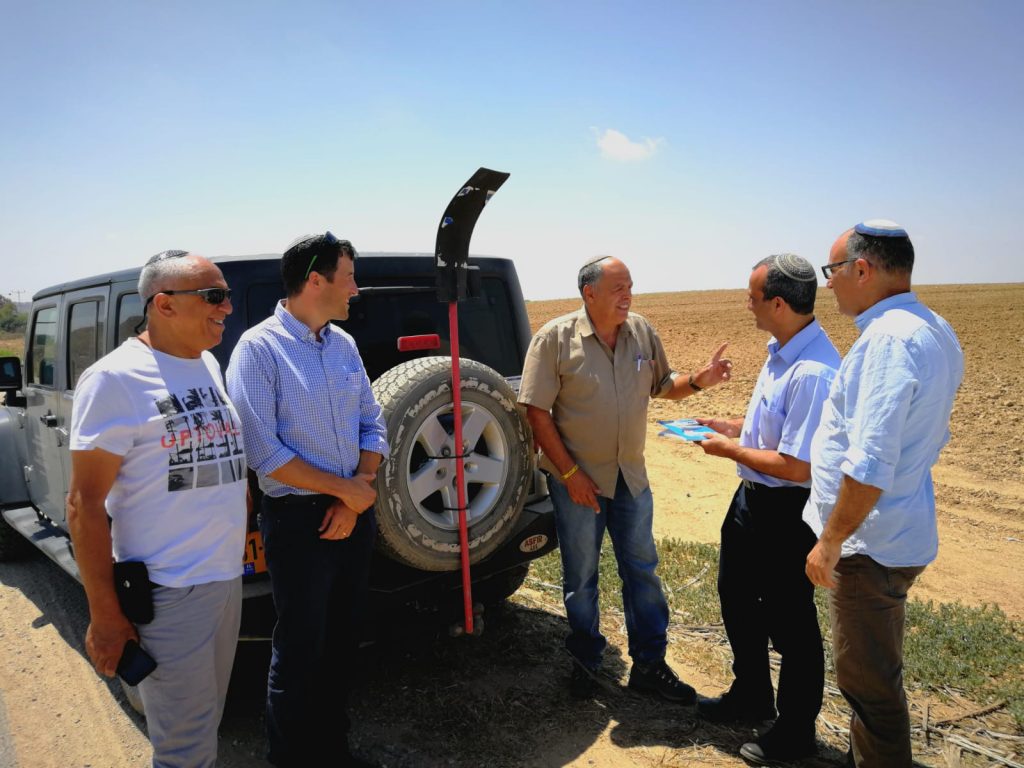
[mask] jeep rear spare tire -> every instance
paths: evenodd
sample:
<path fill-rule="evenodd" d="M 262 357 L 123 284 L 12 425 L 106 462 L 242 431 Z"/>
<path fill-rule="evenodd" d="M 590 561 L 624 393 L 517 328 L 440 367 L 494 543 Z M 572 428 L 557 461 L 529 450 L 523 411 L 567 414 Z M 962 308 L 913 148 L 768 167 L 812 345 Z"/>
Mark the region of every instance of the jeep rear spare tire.
<path fill-rule="evenodd" d="M 450 571 L 459 569 L 459 545 L 453 408 L 450 357 L 424 357 L 391 368 L 372 385 L 386 420 L 391 454 L 379 467 L 376 510 L 382 550 L 394 560 L 427 571 Z M 531 477 L 531 433 L 517 406 L 514 392 L 499 373 L 476 361 L 464 359 L 460 361 L 468 539 L 471 564 L 480 561 L 503 543 L 522 511 Z"/>

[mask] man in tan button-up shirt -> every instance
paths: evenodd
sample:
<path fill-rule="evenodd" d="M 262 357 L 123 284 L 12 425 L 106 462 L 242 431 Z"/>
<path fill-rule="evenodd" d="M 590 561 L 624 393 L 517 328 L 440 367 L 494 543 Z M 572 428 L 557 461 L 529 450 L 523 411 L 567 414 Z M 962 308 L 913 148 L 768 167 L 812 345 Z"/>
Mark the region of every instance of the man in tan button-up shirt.
<path fill-rule="evenodd" d="M 578 284 L 585 305 L 578 311 L 550 321 L 534 336 L 527 354 L 519 396 L 543 453 L 542 467 L 548 472 L 562 557 L 564 599 L 571 630 L 566 643 L 574 662 L 570 687 L 577 696 L 589 696 L 606 641 L 599 629 L 597 580 L 600 548 L 606 527 L 611 537 L 623 583 L 623 598 L 632 666 L 629 686 L 689 705 L 695 704 L 695 691 L 680 681 L 665 661 L 668 609 L 656 570 L 657 556 L 652 530 L 653 502 L 643 459 L 649 397 L 682 398 L 728 379 L 731 363 L 721 358 L 724 344 L 701 370 L 686 377 L 672 371 L 657 333 L 643 317 L 630 313 L 632 280 L 624 263 L 613 257 L 598 257 L 581 267 Z"/>

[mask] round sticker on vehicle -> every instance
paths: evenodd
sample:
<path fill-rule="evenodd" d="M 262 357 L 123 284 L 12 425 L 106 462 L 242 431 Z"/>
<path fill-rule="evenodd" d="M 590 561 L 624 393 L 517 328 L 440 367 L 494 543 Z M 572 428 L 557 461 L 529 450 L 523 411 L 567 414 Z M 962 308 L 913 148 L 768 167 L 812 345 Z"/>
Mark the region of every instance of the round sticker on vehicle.
<path fill-rule="evenodd" d="M 526 538 L 520 543 L 519 548 L 523 553 L 533 553 L 543 548 L 548 543 L 548 537 L 543 534 L 536 534 Z"/>

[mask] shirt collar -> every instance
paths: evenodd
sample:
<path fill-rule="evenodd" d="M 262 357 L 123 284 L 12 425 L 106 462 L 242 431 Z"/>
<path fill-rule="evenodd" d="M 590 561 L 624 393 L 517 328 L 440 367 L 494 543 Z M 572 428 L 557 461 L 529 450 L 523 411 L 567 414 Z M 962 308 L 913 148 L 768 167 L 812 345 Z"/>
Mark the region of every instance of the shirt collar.
<path fill-rule="evenodd" d="M 282 325 L 292 336 L 298 340 L 313 343 L 317 343 L 316 334 L 307 326 L 295 317 L 285 309 L 283 299 L 275 306 L 275 316 Z M 327 323 L 319 332 L 325 344 L 331 332 L 331 324 Z"/>
<path fill-rule="evenodd" d="M 587 336 L 596 335 L 596 331 L 586 310 L 585 306 L 581 306 L 577 314 L 577 335 L 582 336 Z"/>
<path fill-rule="evenodd" d="M 582 337 L 589 336 L 596 336 L 597 334 L 585 306 L 583 306 L 578 311 L 577 315 L 576 334 Z M 620 333 L 624 332 L 633 335 L 633 330 L 627 319 L 619 328 Z"/>
<path fill-rule="evenodd" d="M 881 316 L 884 312 L 897 307 L 910 305 L 918 302 L 915 292 L 909 291 L 890 296 L 876 303 L 857 316 L 854 321 L 862 333 L 871 322 Z"/>
<path fill-rule="evenodd" d="M 823 332 L 818 319 L 812 319 L 812 321 L 791 338 L 784 346 L 780 347 L 778 340 L 773 337 L 768 344 L 769 354 L 773 356 L 778 355 L 788 364 L 792 364 L 817 335 Z"/>

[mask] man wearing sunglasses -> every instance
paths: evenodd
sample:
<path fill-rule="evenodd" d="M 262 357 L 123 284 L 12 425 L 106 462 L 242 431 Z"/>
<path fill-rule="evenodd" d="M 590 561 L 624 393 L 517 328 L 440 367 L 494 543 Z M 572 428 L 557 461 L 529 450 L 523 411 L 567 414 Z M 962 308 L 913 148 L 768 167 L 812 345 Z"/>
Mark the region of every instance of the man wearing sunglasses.
<path fill-rule="evenodd" d="M 861 333 L 840 366 L 811 446 L 812 490 L 803 517 L 820 538 L 807 557 L 806 573 L 814 584 L 828 588 L 837 684 L 851 706 L 849 763 L 858 767 L 909 768 L 912 764 L 909 715 L 902 680 L 902 648 L 907 590 L 937 553 L 938 541 L 931 468 L 948 439 L 951 408 L 963 375 L 963 354 L 950 324 L 921 303 L 910 289 L 915 252 L 906 231 L 887 219 L 859 223 L 838 238 L 822 271 L 842 313 L 853 318 Z"/>
<path fill-rule="evenodd" d="M 156 669 L 139 684 L 155 766 L 213 766 L 217 753 L 217 734 L 237 642 L 241 609 L 241 558 L 246 528 L 246 473 L 239 419 L 226 393 L 218 364 L 208 350 L 220 342 L 226 316 L 232 312 L 228 287 L 219 269 L 205 258 L 180 251 L 165 251 L 146 262 L 138 283 L 148 314 L 148 328 L 86 369 L 75 388 L 70 439 L 72 470 L 67 504 L 69 526 L 89 605 L 90 621 L 85 640 L 87 653 L 100 674 L 113 675 L 129 641 L 135 641 L 156 661 Z M 129 621 L 115 591 L 112 561 L 145 563 L 151 587 L 140 577 L 144 601 L 153 605 L 152 621 Z"/>
<path fill-rule="evenodd" d="M 233 352 L 227 373 L 228 387 L 247 432 L 247 457 L 264 493 L 260 524 L 278 621 L 274 631 L 266 713 L 270 762 L 277 766 L 368 765 L 349 752 L 346 701 L 355 666 L 358 635 L 368 584 L 369 563 L 376 531 L 373 509 L 375 472 L 388 450 L 385 424 L 352 336 L 330 321 L 348 319 L 349 300 L 359 292 L 354 279 L 355 248 L 329 233 L 299 238 L 283 254 L 281 267 L 286 297 L 270 317 L 244 334 Z"/>

